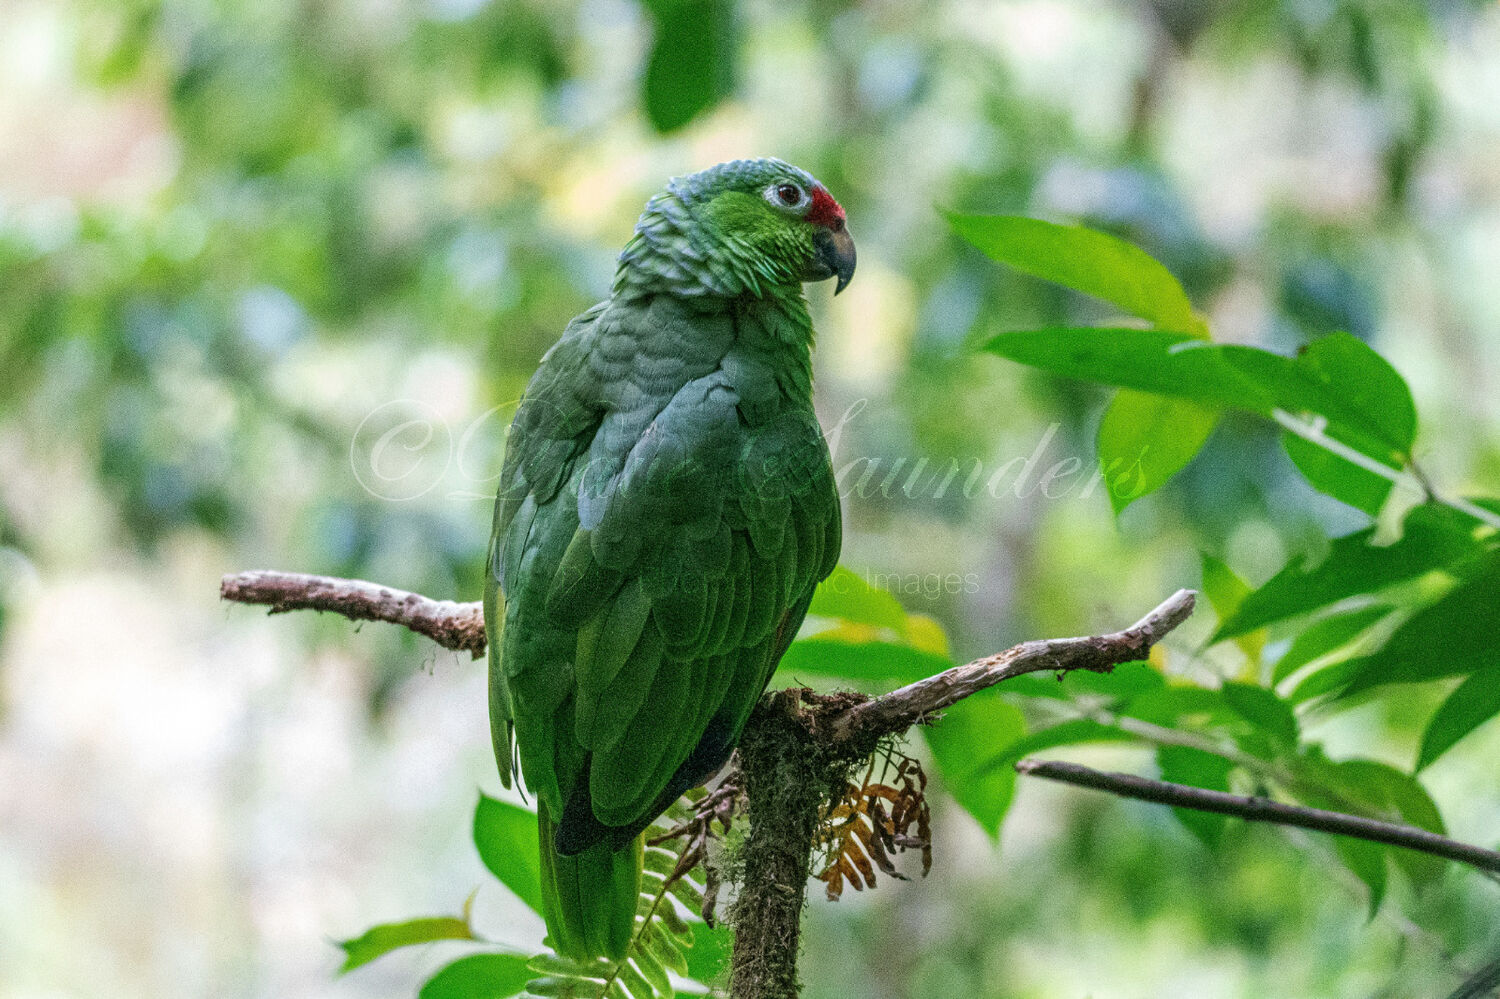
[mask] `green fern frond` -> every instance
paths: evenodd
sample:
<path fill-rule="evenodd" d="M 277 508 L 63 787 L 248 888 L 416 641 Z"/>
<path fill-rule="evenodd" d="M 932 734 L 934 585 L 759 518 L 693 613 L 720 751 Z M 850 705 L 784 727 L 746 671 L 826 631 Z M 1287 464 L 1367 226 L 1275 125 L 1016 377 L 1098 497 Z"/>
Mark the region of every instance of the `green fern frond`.
<path fill-rule="evenodd" d="M 634 934 L 624 957 L 617 962 L 604 959 L 572 960 L 550 952 L 534 956 L 527 966 L 540 976 L 529 983 L 522 999 L 675 999 L 668 971 L 687 978 L 689 969 L 686 953 L 693 945 L 693 929 L 674 903 L 674 899 L 690 912 L 698 912 L 703 904 L 703 890 L 685 874 L 673 876 L 682 854 L 657 844 L 645 847 Z M 646 831 L 647 841 L 663 835 L 693 816 L 693 800 L 683 797 Z"/>

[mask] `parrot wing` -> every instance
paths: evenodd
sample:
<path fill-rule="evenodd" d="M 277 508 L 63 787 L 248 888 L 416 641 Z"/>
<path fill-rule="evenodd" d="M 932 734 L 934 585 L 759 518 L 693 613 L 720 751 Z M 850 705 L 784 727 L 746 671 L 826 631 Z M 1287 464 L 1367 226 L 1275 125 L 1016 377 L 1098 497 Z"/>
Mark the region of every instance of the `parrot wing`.
<path fill-rule="evenodd" d="M 501 682 L 528 786 L 561 817 L 560 838 L 581 849 L 606 836 L 623 843 L 683 791 L 709 777 L 725 761 L 773 668 L 801 622 L 813 589 L 834 567 L 840 544 L 839 508 L 827 448 L 814 416 L 806 407 L 788 406 L 750 426 L 741 414 L 740 392 L 721 368 L 680 387 L 618 460 L 609 420 L 577 421 L 539 443 L 523 436 L 526 453 L 515 461 L 531 490 L 505 504 L 512 512 L 496 520 L 498 580 L 507 597 Z M 547 450 L 549 461 L 530 459 L 532 449 Z M 580 435 L 595 433 L 586 450 Z"/>
<path fill-rule="evenodd" d="M 487 565 L 484 609 L 487 628 L 491 726 L 502 782 L 508 788 L 517 770 L 513 747 L 517 707 L 507 675 L 528 663 L 545 662 L 563 636 L 536 620 L 546 591 L 523 565 L 529 557 L 532 564 L 552 540 L 572 533 L 566 518 L 571 502 L 556 502 L 594 438 L 603 416 L 598 381 L 588 362 L 597 320 L 607 304 L 602 302 L 572 320 L 557 343 L 547 352 L 526 390 L 510 427 L 495 507 Z M 527 589 L 539 591 L 528 600 Z"/>
<path fill-rule="evenodd" d="M 838 502 L 825 442 L 814 417 L 804 408 L 789 408 L 757 427 L 743 423 L 736 388 L 719 372 L 687 384 L 654 420 L 603 497 L 580 496 L 581 518 L 547 596 L 553 615 L 578 622 L 573 739 L 589 754 L 588 801 L 600 824 L 633 830 L 647 823 L 672 799 L 711 776 L 725 761 L 780 656 L 798 628 L 815 585 L 833 569 L 841 541 Z"/>

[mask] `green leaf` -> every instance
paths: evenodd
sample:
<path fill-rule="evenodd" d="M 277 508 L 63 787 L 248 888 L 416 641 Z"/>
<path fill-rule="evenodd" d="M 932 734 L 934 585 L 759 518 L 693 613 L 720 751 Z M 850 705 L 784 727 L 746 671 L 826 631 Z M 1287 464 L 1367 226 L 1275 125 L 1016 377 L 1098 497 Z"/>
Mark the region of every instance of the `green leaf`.
<path fill-rule="evenodd" d="M 1256 348 L 1230 346 L 1222 347 L 1225 362 L 1267 389 L 1279 410 L 1316 424 L 1319 415 L 1326 421 L 1325 431 L 1367 455 L 1403 463 L 1409 453 L 1415 430 L 1415 414 L 1404 383 L 1382 358 L 1356 338 L 1340 331 L 1313 341 L 1294 360 Z M 1352 387 L 1345 382 L 1366 379 L 1372 385 Z"/>
<path fill-rule="evenodd" d="M 646 948 L 638 947 L 633 949 L 631 961 L 640 971 L 655 992 L 662 995 L 669 995 L 673 992 L 667 968 Z"/>
<path fill-rule="evenodd" d="M 1405 466 L 1416 434 L 1417 415 L 1407 384 L 1389 363 L 1365 343 L 1346 333 L 1337 333 L 1313 342 L 1297 360 L 1302 369 L 1328 390 L 1339 393 L 1347 411 L 1357 415 L 1347 424 L 1327 428 L 1325 436 L 1394 470 Z M 1289 432 L 1283 435 L 1283 445 L 1292 461 L 1315 488 L 1370 515 L 1377 517 L 1393 487 L 1392 481 L 1354 463 L 1318 443 Z"/>
<path fill-rule="evenodd" d="M 1392 612 L 1393 607 L 1384 603 L 1330 615 L 1312 624 L 1295 637 L 1287 650 L 1276 663 L 1273 675 L 1273 683 L 1279 683 L 1307 664 L 1346 646 Z"/>
<path fill-rule="evenodd" d="M 908 616 L 899 601 L 888 591 L 871 585 L 862 577 L 843 566 L 837 566 L 831 575 L 816 588 L 808 613 L 817 616 L 837 619 L 891 629 L 899 634 L 905 633 Z"/>
<path fill-rule="evenodd" d="M 955 799 L 993 838 L 997 837 L 1001 821 L 1013 797 L 1016 775 L 1012 768 L 987 766 L 996 749 L 1012 744 L 1025 733 L 1025 719 L 1018 709 L 995 696 L 980 695 L 965 700 L 945 711 L 937 723 L 922 730 L 934 757 L 940 776 Z"/>
<path fill-rule="evenodd" d="M 667 968 L 681 975 L 687 975 L 689 971 L 685 956 L 681 947 L 662 928 L 657 920 L 640 933 L 641 944 Z"/>
<path fill-rule="evenodd" d="M 1251 592 L 1250 586 L 1223 562 L 1205 553 L 1200 553 L 1204 591 L 1220 620 L 1224 621 L 1233 617 Z M 1265 641 L 1264 633 L 1259 630 L 1237 636 L 1235 640 L 1248 659 L 1247 672 L 1253 675 L 1260 661 Z"/>
<path fill-rule="evenodd" d="M 1132 244 L 1102 232 L 1017 216 L 948 214 L 948 221 L 957 234 L 994 260 L 1026 273 L 1109 302 L 1130 315 L 1148 320 L 1159 327 L 1205 336 L 1206 330 L 1176 278 L 1162 264 Z"/>
<path fill-rule="evenodd" d="M 625 961 L 618 965 L 618 971 L 616 980 L 620 982 L 632 999 L 653 999 L 656 994 L 652 985 L 638 969 L 633 962 Z"/>
<path fill-rule="evenodd" d="M 608 975 L 611 968 L 611 962 L 603 958 L 578 958 L 564 957 L 549 952 L 530 956 L 527 963 L 528 970 L 539 975 L 547 976 L 603 979 Z"/>
<path fill-rule="evenodd" d="M 522 992 L 533 975 L 528 968 L 528 957 L 512 954 L 486 953 L 463 957 L 447 965 L 427 981 L 420 990 L 419 999 L 507 999 Z"/>
<path fill-rule="evenodd" d="M 1380 816 L 1379 808 L 1392 813 L 1398 821 L 1442 835 L 1447 832 L 1436 804 L 1414 776 L 1378 761 L 1356 759 L 1342 762 L 1341 766 L 1345 775 L 1353 775 L 1353 783 L 1360 789 L 1378 789 L 1372 797 L 1372 815 Z M 1391 857 L 1418 889 L 1429 887 L 1441 878 L 1445 866 L 1443 859 L 1419 852 L 1396 848 L 1389 850 Z"/>
<path fill-rule="evenodd" d="M 1343 331 L 1316 339 L 1297 358 L 1298 366 L 1328 392 L 1337 395 L 1349 413 L 1356 414 L 1351 424 L 1367 432 L 1372 441 L 1350 438 L 1343 442 L 1384 463 L 1399 467 L 1408 460 L 1417 425 L 1417 415 L 1409 388 L 1399 373 L 1380 355 L 1360 339 Z M 1374 441 L 1386 442 L 1387 451 L 1373 445 Z"/>
<path fill-rule="evenodd" d="M 1222 347 L 1210 345 L 1190 333 L 1124 328 L 1076 327 L 1009 332 L 995 336 L 984 346 L 987 351 L 1008 359 L 1060 375 L 1151 393 L 1189 399 L 1211 406 L 1247 409 L 1269 415 L 1275 404 L 1271 393 L 1225 361 Z"/>
<path fill-rule="evenodd" d="M 1364 453 L 1405 453 L 1412 441 L 1400 425 L 1364 407 L 1371 401 L 1361 396 L 1347 397 L 1338 385 L 1328 382 L 1323 366 L 1246 346 L 1207 344 L 1191 334 L 1171 331 L 1091 328 L 1057 328 L 1003 333 L 987 342 L 985 349 L 1000 356 L 1064 376 L 1190 400 L 1209 407 L 1232 408 L 1271 417 L 1279 410 L 1302 419 L 1320 418 L 1325 430 L 1340 440 L 1351 441 Z"/>
<path fill-rule="evenodd" d="M 642 0 L 654 24 L 654 36 L 643 79 L 643 99 L 648 119 L 659 134 L 675 131 L 732 93 L 734 84 L 734 61 L 738 38 L 734 0 Z"/>
<path fill-rule="evenodd" d="M 1500 514 L 1500 497 L 1490 496 L 1466 496 L 1466 500 L 1476 506 L 1491 513 Z"/>
<path fill-rule="evenodd" d="M 1380 761 L 1361 759 L 1350 759 L 1335 763 L 1340 779 L 1366 802 L 1373 817 L 1395 818 L 1415 826 L 1441 835 L 1447 832 L 1436 804 L 1414 776 Z"/>
<path fill-rule="evenodd" d="M 1500 666 L 1474 673 L 1458 686 L 1439 707 L 1424 732 L 1416 767 L 1418 771 L 1424 769 L 1471 732 L 1500 713 Z"/>
<path fill-rule="evenodd" d="M 1310 701 L 1325 698 L 1330 695 L 1345 689 L 1353 677 L 1363 666 L 1364 659 L 1349 658 L 1333 662 L 1302 678 L 1286 696 L 1292 704 L 1301 705 Z"/>
<path fill-rule="evenodd" d="M 1387 888 L 1386 848 L 1368 841 L 1335 835 L 1331 838 L 1336 852 L 1345 865 L 1366 885 L 1369 891 L 1369 901 L 1368 918 L 1373 919 L 1378 912 Z"/>
<path fill-rule="evenodd" d="M 1222 691 L 1203 687 L 1183 685 L 1145 692 L 1131 698 L 1118 708 L 1118 713 L 1157 724 L 1173 727 L 1188 723 L 1197 726 L 1230 724 L 1241 717 L 1227 702 Z"/>
<path fill-rule="evenodd" d="M 1439 811 L 1430 796 L 1415 777 L 1387 764 L 1367 759 L 1329 761 L 1318 747 L 1311 747 L 1292 763 L 1299 780 L 1295 790 L 1299 797 L 1315 807 L 1357 814 L 1386 821 L 1401 822 L 1442 835 L 1446 830 Z M 1391 847 L 1390 856 L 1418 888 L 1426 887 L 1442 876 L 1444 865 L 1442 859 L 1418 852 Z"/>
<path fill-rule="evenodd" d="M 1249 585 L 1222 561 L 1205 553 L 1200 553 L 1204 591 L 1216 613 L 1223 619 L 1234 614 L 1251 590 Z"/>
<path fill-rule="evenodd" d="M 1395 485 L 1392 481 L 1342 458 L 1325 448 L 1290 432 L 1282 434 L 1282 444 L 1288 456 L 1307 481 L 1317 490 L 1372 516 L 1378 515 Z"/>
<path fill-rule="evenodd" d="M 1334 539 L 1327 554 L 1320 560 L 1293 561 L 1242 601 L 1237 611 L 1220 625 L 1211 641 L 1231 638 L 1284 619 L 1299 616 L 1356 595 L 1370 593 L 1388 585 L 1415 578 L 1427 572 L 1451 565 L 1481 550 L 1470 536 L 1454 530 L 1451 513 L 1428 506 L 1416 507 L 1405 517 L 1403 538 L 1387 546 L 1375 546 L 1376 528 L 1370 528 Z"/>
<path fill-rule="evenodd" d="M 1003 748 L 1000 752 L 985 759 L 974 769 L 973 774 L 978 775 L 991 770 L 1008 769 L 1019 760 L 1036 752 L 1060 746 L 1096 742 L 1135 742 L 1140 738 L 1116 727 L 1085 718 L 1077 718 L 1024 734 Z"/>
<path fill-rule="evenodd" d="M 472 837 L 484 864 L 501 882 L 538 914 L 542 911 L 540 879 L 539 838 L 536 814 L 519 806 L 481 795 L 474 816 Z"/>
<path fill-rule="evenodd" d="M 912 682 L 945 670 L 954 665 L 948 657 L 891 642 L 869 641 L 857 642 L 819 636 L 815 636 L 793 642 L 779 664 L 778 676 L 822 675 L 853 681 L 879 684 Z"/>
<path fill-rule="evenodd" d="M 1299 742 L 1299 726 L 1290 705 L 1268 689 L 1245 683 L 1226 682 L 1221 689 L 1227 703 L 1242 717 L 1282 747 L 1293 750 Z"/>
<path fill-rule="evenodd" d="M 374 926 L 358 937 L 338 942 L 338 946 L 346 952 L 346 959 L 339 972 L 344 973 L 376 959 L 391 951 L 402 947 L 442 940 L 475 939 L 467 921 L 453 917 L 431 917 Z"/>
<path fill-rule="evenodd" d="M 1500 632 L 1500 555 L 1489 556 L 1480 572 L 1456 585 L 1443 597 L 1417 612 L 1395 630 L 1382 647 L 1370 655 L 1347 663 L 1349 682 L 1335 697 L 1346 697 L 1387 684 L 1419 682 L 1475 672 L 1500 666 L 1500 645 L 1493 637 Z"/>
<path fill-rule="evenodd" d="M 1299 779 L 1290 790 L 1302 803 L 1315 808 L 1362 815 L 1390 821 L 1393 817 L 1385 780 L 1371 769 L 1357 766 L 1372 761 L 1333 761 L 1324 756 L 1320 748 L 1313 745 L 1294 761 Z M 1375 843 L 1334 834 L 1330 840 L 1339 858 L 1369 889 L 1369 917 L 1373 919 L 1384 897 L 1387 885 L 1386 847 Z"/>
<path fill-rule="evenodd" d="M 1224 792 L 1229 792 L 1228 776 L 1234 765 L 1220 756 L 1197 749 L 1177 746 L 1160 746 L 1156 753 L 1158 765 L 1162 779 L 1170 782 Z M 1194 835 L 1211 849 L 1219 847 L 1226 821 L 1226 816 L 1192 809 L 1173 807 L 1173 811 L 1178 820 Z"/>
<path fill-rule="evenodd" d="M 712 985 L 726 966 L 732 951 L 734 936 L 733 931 L 726 925 L 711 927 L 701 922 L 695 922 L 692 926 L 693 942 L 687 953 L 688 974 L 691 978 L 706 985 Z"/>
<path fill-rule="evenodd" d="M 1109 673 L 1099 673 L 1087 670 L 1075 670 L 1066 674 L 1061 686 L 1072 695 L 1087 694 L 1096 694 L 1114 697 L 1133 696 L 1166 688 L 1166 679 L 1156 667 L 1146 660 L 1133 660 L 1116 666 Z"/>
<path fill-rule="evenodd" d="M 1196 456 L 1217 425 L 1219 410 L 1188 400 L 1123 389 L 1115 395 L 1102 417 L 1097 436 L 1098 458 L 1114 513 L 1119 514 L 1134 500 L 1159 488 Z"/>

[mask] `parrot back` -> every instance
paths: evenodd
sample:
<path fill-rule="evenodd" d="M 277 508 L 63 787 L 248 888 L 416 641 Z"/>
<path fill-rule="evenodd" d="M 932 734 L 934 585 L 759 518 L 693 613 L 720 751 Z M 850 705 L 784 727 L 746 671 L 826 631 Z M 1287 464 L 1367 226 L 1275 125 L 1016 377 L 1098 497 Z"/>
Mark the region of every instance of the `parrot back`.
<path fill-rule="evenodd" d="M 839 504 L 827 447 L 810 405 L 810 322 L 800 293 L 794 298 L 688 302 L 666 295 L 601 305 L 575 319 L 533 378 L 512 425 L 496 508 L 486 606 L 491 638 L 491 712 L 501 773 L 512 771 L 512 733 L 525 784 L 538 797 L 548 924 L 558 952 L 622 954 L 633 924 L 641 831 L 672 801 L 722 768 L 778 661 L 799 628 L 816 584 L 833 570 L 840 544 Z"/>

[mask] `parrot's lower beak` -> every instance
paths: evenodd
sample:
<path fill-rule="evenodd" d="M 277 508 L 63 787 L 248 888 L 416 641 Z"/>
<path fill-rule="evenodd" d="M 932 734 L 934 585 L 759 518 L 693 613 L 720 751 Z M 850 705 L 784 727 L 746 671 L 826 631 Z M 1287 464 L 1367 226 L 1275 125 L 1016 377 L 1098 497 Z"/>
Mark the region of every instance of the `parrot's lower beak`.
<path fill-rule="evenodd" d="M 856 252 L 854 243 L 846 227 L 840 225 L 837 230 L 825 227 L 818 228 L 813 237 L 815 257 L 809 269 L 808 280 L 820 280 L 836 276 L 835 296 L 842 291 L 852 279 L 856 265 Z"/>

